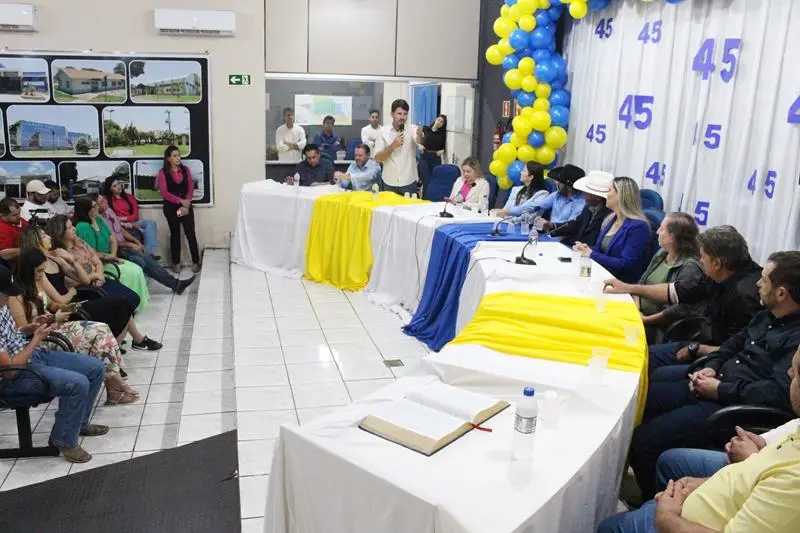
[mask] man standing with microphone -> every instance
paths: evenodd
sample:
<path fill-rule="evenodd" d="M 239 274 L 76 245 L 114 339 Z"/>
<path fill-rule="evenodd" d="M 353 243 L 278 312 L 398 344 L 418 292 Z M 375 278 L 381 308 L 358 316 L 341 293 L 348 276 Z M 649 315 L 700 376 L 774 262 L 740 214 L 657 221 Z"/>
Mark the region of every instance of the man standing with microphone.
<path fill-rule="evenodd" d="M 392 102 L 391 106 L 392 124 L 383 126 L 380 130 L 375 143 L 375 160 L 383 165 L 382 184 L 383 190 L 394 192 L 402 196 L 406 193 L 413 194 L 418 192 L 417 182 L 418 178 L 416 160 L 416 145 L 422 143 L 422 129 L 412 125 L 406 128 L 406 123 L 408 119 L 409 105 L 404 99 L 397 99 Z"/>

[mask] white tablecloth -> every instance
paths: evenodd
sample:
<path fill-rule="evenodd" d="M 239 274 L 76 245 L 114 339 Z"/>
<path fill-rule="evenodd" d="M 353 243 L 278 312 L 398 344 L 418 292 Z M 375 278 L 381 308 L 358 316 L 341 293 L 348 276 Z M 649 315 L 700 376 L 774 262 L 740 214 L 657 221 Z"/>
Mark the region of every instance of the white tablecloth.
<path fill-rule="evenodd" d="M 263 271 L 293 277 L 301 277 L 305 269 L 305 255 L 307 236 L 311 220 L 314 200 L 322 195 L 343 192 L 338 186 L 294 187 L 282 184 L 272 180 L 266 180 L 246 184 L 242 187 L 232 250 L 232 261 Z"/>
<path fill-rule="evenodd" d="M 439 355 L 423 361 L 411 374 L 360 402 L 340 409 L 303 427 L 282 427 L 273 460 L 265 518 L 265 533 L 509 533 L 514 532 L 591 533 L 602 518 L 614 512 L 619 480 L 632 430 L 638 380 L 637 374 L 607 370 L 599 384 L 586 367 L 504 355 L 478 346 L 458 345 L 445 347 Z M 511 461 L 513 406 L 484 424 L 494 432 L 473 431 L 429 458 L 358 429 L 357 424 L 378 403 L 392 400 L 436 377 L 447 383 L 509 401 L 519 398 L 523 387 L 532 384 L 539 394 L 552 389 L 559 394 L 557 425 L 554 429 L 552 411 L 544 410 L 531 463 Z"/>

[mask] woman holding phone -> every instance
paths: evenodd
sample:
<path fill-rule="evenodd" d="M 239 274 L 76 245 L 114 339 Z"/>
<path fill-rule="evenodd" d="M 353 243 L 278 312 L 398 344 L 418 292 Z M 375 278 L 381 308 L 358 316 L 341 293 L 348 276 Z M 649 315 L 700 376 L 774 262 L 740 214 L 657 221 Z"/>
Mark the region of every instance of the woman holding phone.
<path fill-rule="evenodd" d="M 163 199 L 163 213 L 167 220 L 170 231 L 171 258 L 174 272 L 180 274 L 182 269 L 181 262 L 181 239 L 180 230 L 182 226 L 187 239 L 193 265 L 191 270 L 197 274 L 201 269 L 199 249 L 195 233 L 195 223 L 192 203 L 194 187 L 193 179 L 190 171 L 181 161 L 179 148 L 173 145 L 165 149 L 163 167 L 158 174 L 157 181 L 158 187 Z"/>

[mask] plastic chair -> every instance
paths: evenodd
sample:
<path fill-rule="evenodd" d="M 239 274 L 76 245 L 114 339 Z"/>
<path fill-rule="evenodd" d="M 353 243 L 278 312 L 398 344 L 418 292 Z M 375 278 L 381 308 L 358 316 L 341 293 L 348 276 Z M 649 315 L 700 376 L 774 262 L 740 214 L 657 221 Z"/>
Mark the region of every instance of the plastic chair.
<path fill-rule="evenodd" d="M 546 189 L 549 193 L 555 192 L 558 188 L 557 183 L 553 180 L 549 178 L 548 178 L 544 180 L 544 184 Z"/>
<path fill-rule="evenodd" d="M 644 211 L 651 210 L 664 211 L 664 201 L 660 194 L 657 191 L 646 189 L 640 191 L 641 204 Z"/>
<path fill-rule="evenodd" d="M 355 157 L 354 152 L 356 146 L 362 142 L 360 138 L 356 139 L 352 139 L 348 142 L 346 150 L 346 160 L 354 160 Z M 374 153 L 370 155 L 374 158 Z"/>
<path fill-rule="evenodd" d="M 490 187 L 490 191 L 488 201 L 489 209 L 496 207 L 495 203 L 497 200 L 499 189 L 498 181 L 496 177 L 492 175 L 485 175 Z"/>
<path fill-rule="evenodd" d="M 450 196 L 453 186 L 460 175 L 460 170 L 458 166 L 450 164 L 445 164 L 434 167 L 432 172 L 429 185 L 424 192 L 424 199 L 436 202 L 441 201 L 445 198 Z"/>
<path fill-rule="evenodd" d="M 666 216 L 664 212 L 662 211 L 651 209 L 644 210 L 644 214 L 647 218 L 651 229 L 651 239 L 650 248 L 648 251 L 648 263 L 652 258 L 656 254 L 660 247 L 656 233 L 661 224 Z"/>

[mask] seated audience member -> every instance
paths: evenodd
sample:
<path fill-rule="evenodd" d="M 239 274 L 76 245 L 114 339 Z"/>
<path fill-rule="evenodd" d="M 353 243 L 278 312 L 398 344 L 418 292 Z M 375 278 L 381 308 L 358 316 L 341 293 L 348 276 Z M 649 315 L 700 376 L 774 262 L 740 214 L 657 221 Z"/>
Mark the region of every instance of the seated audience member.
<path fill-rule="evenodd" d="M 59 214 L 68 215 L 69 208 L 68 204 L 63 200 L 60 187 L 55 181 L 48 180 L 43 183 L 50 191 L 48 195 L 47 205 L 53 215 Z"/>
<path fill-rule="evenodd" d="M 607 195 L 607 207 L 613 211 L 603 222 L 601 231 L 593 247 L 581 242 L 576 242 L 574 246 L 575 250 L 588 255 L 620 280 L 630 282 L 638 280 L 645 268 L 650 247 L 650 225 L 642 212 L 638 185 L 629 177 L 618 177 L 612 182 L 612 186 Z"/>
<path fill-rule="evenodd" d="M 75 352 L 95 357 L 104 362 L 107 398 L 106 405 L 133 403 L 140 395 L 125 383 L 120 375 L 121 351 L 118 343 L 107 324 L 100 322 L 70 320 L 72 308 L 68 306 L 51 314 L 49 310 L 52 303 L 47 296 L 47 289 L 52 288 L 45 274 L 46 256 L 41 250 L 29 249 L 21 253 L 15 276 L 17 282 L 22 289 L 22 294 L 10 298 L 8 304 L 16 325 L 23 333 L 30 334 L 45 320 L 52 319 L 55 326 L 53 332 L 63 335 L 71 344 Z"/>
<path fill-rule="evenodd" d="M 520 178 L 523 185 L 513 187 L 503 208 L 491 210 L 493 215 L 504 218 L 509 216 L 513 216 L 510 211 L 528 201 L 534 201 L 542 199 L 550 194 L 547 190 L 544 181 L 544 167 L 538 163 L 532 162 L 528 162 L 522 172 Z"/>
<path fill-rule="evenodd" d="M 447 130 L 447 116 L 441 113 L 430 126 L 426 126 L 422 128 L 422 152 L 417 163 L 418 177 L 424 188 L 430 186 L 430 179 L 434 168 L 442 164 L 442 156 L 446 148 Z"/>
<path fill-rule="evenodd" d="M 146 253 L 150 254 L 157 261 L 161 259 L 158 253 L 157 221 L 149 219 L 140 219 L 138 201 L 135 196 L 127 193 L 122 181 L 112 176 L 106 179 L 102 191 L 103 195 L 121 223 L 122 227 L 143 242 Z"/>
<path fill-rule="evenodd" d="M 585 200 L 585 206 L 580 215 L 575 219 L 559 225 L 553 228 L 550 233 L 551 237 L 560 238 L 562 243 L 568 246 L 573 246 L 576 242 L 595 243 L 602 228 L 602 223 L 612 211 L 606 207 L 606 198 L 613 185 L 614 176 L 610 173 L 599 171 L 590 171 L 588 175 L 575 181 L 573 188 L 582 192 Z"/>
<path fill-rule="evenodd" d="M 151 255 L 146 253 L 143 245 L 122 227 L 120 222 L 113 210 L 109 208 L 106 198 L 101 195 L 87 195 L 97 203 L 99 213 L 112 233 L 109 237 L 110 251 L 110 256 L 117 256 L 136 264 L 143 270 L 145 274 L 171 290 L 177 294 L 182 294 L 185 289 L 193 283 L 195 276 L 185 279 L 175 278 L 155 260 Z"/>
<path fill-rule="evenodd" d="M 472 157 L 467 157 L 462 163 L 461 167 L 462 175 L 458 178 L 454 184 L 451 192 L 450 199 L 454 201 L 462 200 L 465 205 L 470 207 L 473 211 L 477 211 L 486 197 L 487 201 L 490 193 L 490 186 L 483 174 L 480 164 L 476 158 Z"/>
<path fill-rule="evenodd" d="M 676 449 L 663 453 L 658 461 L 658 494 L 638 510 L 608 518 L 599 525 L 598 533 L 697 533 L 731 532 L 754 533 L 760 532 L 793 533 L 800 530 L 800 507 L 798 503 L 798 488 L 800 484 L 800 430 L 796 419 L 760 437 L 737 428 L 737 435 L 726 446 L 727 453 L 688 449 Z M 800 350 L 796 350 L 787 376 L 786 406 L 800 417 Z"/>
<path fill-rule="evenodd" d="M 585 200 L 582 193 L 574 190 L 573 185 L 579 179 L 585 176 L 585 172 L 578 167 L 569 164 L 562 167 L 553 168 L 549 173 L 549 178 L 557 182 L 559 190 L 537 199 L 531 199 L 519 205 L 508 210 L 507 214 L 503 213 L 499 216 L 512 216 L 517 217 L 527 213 L 532 213 L 538 215 L 550 210 L 549 222 L 555 225 L 560 225 L 575 219 L 579 216 L 585 205 Z"/>
<path fill-rule="evenodd" d="M 315 144 L 307 144 L 303 151 L 305 159 L 296 165 L 295 172 L 300 177 L 299 186 L 316 186 L 334 184 L 334 164 L 329 160 L 321 158 L 319 147 Z M 293 176 L 287 176 L 285 183 L 292 185 L 294 180 Z"/>
<path fill-rule="evenodd" d="M 78 238 L 90 246 L 106 265 L 104 269 L 113 275 L 118 273 L 120 282 L 138 295 L 140 299 L 140 308 L 144 308 L 149 300 L 149 291 L 142 267 L 132 262 L 117 258 L 117 244 L 108 226 L 99 214 L 98 203 L 87 196 L 76 197 L 74 208 L 74 216 L 75 230 Z"/>
<path fill-rule="evenodd" d="M 626 293 L 660 303 L 673 305 L 682 304 L 691 305 L 704 304 L 709 326 L 706 334 L 709 344 L 689 343 L 673 343 L 649 346 L 649 372 L 666 365 L 690 363 L 694 358 L 715 352 L 721 344 L 744 328 L 761 308 L 761 303 L 757 283 L 761 275 L 761 268 L 751 258 L 746 240 L 733 226 L 719 226 L 710 229 L 698 236 L 700 259 L 707 277 L 678 279 L 666 284 L 646 285 L 632 285 L 614 280 L 606 280 L 606 293 Z"/>
<path fill-rule="evenodd" d="M 683 283 L 696 283 L 706 277 L 699 259 L 698 227 L 692 215 L 680 212 L 669 213 L 662 222 L 657 232 L 659 245 L 661 249 L 653 258 L 639 282 L 643 285 L 670 283 L 679 280 Z M 652 344 L 659 341 L 667 327 L 679 319 L 694 316 L 703 311 L 702 307 L 685 304 L 669 305 L 646 298 L 636 298 L 647 333 L 648 341 Z"/>
<path fill-rule="evenodd" d="M 370 153 L 373 153 L 375 148 L 375 144 L 380 134 L 380 111 L 374 109 L 370 111 L 369 122 L 361 131 L 361 137 L 362 143 L 368 146 L 370 150 Z"/>
<path fill-rule="evenodd" d="M 643 495 L 649 499 L 655 493 L 655 463 L 662 452 L 674 448 L 711 446 L 704 426 L 708 416 L 725 406 L 742 404 L 773 407 L 792 413 L 787 402 L 788 383 L 787 374 L 794 354 L 800 344 L 800 252 L 778 252 L 770 256 L 758 284 L 762 301 L 766 309 L 758 313 L 744 329 L 726 342 L 689 376 L 687 364 L 660 368 L 651 374 L 643 422 L 635 431 L 630 450 L 630 462 Z"/>
<path fill-rule="evenodd" d="M 422 129 L 414 125 L 407 125 L 409 106 L 404 99 L 395 99 L 391 105 L 392 123 L 383 126 L 376 141 L 374 158 L 378 162 L 383 164 L 382 177 L 382 189 L 402 196 L 407 192 L 411 194 L 418 192 L 418 172 L 416 164 L 417 145 L 422 144 Z"/>
<path fill-rule="evenodd" d="M 5 262 L 15 261 L 19 254 L 19 244 L 21 231 L 27 226 L 27 222 L 21 218 L 19 205 L 16 200 L 7 196 L 0 201 L 0 258 Z M 5 266 L 9 266 L 8 262 Z"/>
<path fill-rule="evenodd" d="M 19 296 L 23 290 L 12 280 L 10 271 L 0 265 L 0 370 L 6 367 L 28 367 L 44 376 L 49 382 L 48 391 L 40 378 L 32 372 L 0 371 L 0 392 L 5 395 L 43 395 L 47 392 L 59 399 L 55 420 L 49 439 L 67 461 L 81 463 L 88 462 L 93 457 L 79 445 L 80 436 L 99 436 L 108 433 L 109 427 L 89 423 L 95 400 L 103 383 L 104 371 L 103 363 L 95 358 L 75 353 L 45 350 L 39 346 L 55 328 L 54 324 L 41 324 L 35 328 L 29 342 L 16 326 L 7 304 L 9 298 Z"/>
<path fill-rule="evenodd" d="M 380 180 L 381 170 L 380 165 L 370 158 L 370 148 L 365 144 L 361 143 L 356 146 L 354 154 L 355 160 L 349 166 L 346 173 L 338 172 L 334 172 L 334 177 L 336 181 L 342 188 L 358 191 L 366 191 L 371 190 L 374 184 L 380 186 Z"/>
<path fill-rule="evenodd" d="M 26 185 L 26 199 L 21 209 L 21 215 L 24 220 L 29 221 L 34 214 L 38 220 L 47 220 L 54 215 L 48 203 L 49 196 L 51 191 L 39 180 L 30 180 Z"/>
<path fill-rule="evenodd" d="M 278 160 L 285 162 L 299 162 L 302 156 L 302 152 L 307 143 L 305 131 L 302 127 L 294 122 L 295 115 L 292 107 L 283 108 L 283 124 L 277 128 L 275 136 L 276 147 L 278 152 Z"/>
<path fill-rule="evenodd" d="M 321 132 L 316 134 L 313 141 L 319 148 L 321 152 L 326 154 L 331 160 L 336 160 L 336 152 L 342 147 L 342 139 L 334 133 L 334 129 L 335 119 L 331 115 L 324 117 Z"/>

